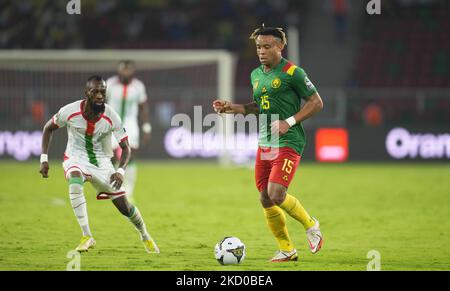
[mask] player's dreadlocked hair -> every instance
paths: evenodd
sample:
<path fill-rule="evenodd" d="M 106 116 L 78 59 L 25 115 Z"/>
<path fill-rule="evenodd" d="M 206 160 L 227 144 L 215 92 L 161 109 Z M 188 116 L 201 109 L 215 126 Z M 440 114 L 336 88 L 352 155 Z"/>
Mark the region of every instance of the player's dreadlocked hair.
<path fill-rule="evenodd" d="M 263 23 L 262 26 L 254 30 L 255 31 L 251 34 L 250 39 L 255 39 L 260 35 L 271 35 L 277 38 L 281 39 L 281 40 L 285 46 L 287 44 L 287 40 L 286 35 L 282 28 L 265 27 Z"/>

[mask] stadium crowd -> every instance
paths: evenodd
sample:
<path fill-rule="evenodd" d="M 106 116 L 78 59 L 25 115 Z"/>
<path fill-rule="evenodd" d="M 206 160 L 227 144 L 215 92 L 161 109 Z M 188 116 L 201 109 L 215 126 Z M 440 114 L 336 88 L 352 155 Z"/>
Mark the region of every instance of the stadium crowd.
<path fill-rule="evenodd" d="M 291 24 L 300 25 L 301 17 L 306 1 L 300 0 L 267 1 L 247 0 L 227 0 L 221 1 L 199 0 L 129 0 L 125 1 L 113 0 L 81 0 L 81 15 L 68 15 L 66 11 L 67 1 L 34 0 L 26 1 L 0 1 L 0 48 L 15 49 L 31 48 L 36 49 L 99 48 L 224 48 L 234 51 L 244 50 L 248 42 L 248 31 L 242 32 L 243 27 L 254 28 L 270 16 L 271 22 L 265 25 L 286 25 Z"/>

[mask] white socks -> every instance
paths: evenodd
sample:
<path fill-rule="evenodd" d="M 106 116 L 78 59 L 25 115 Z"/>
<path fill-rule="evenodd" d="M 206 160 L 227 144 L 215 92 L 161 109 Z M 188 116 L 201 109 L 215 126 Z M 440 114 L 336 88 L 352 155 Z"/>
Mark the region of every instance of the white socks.
<path fill-rule="evenodd" d="M 88 221 L 87 207 L 85 197 L 83 191 L 83 185 L 74 183 L 69 185 L 69 193 L 70 201 L 76 217 L 81 228 L 84 236 L 92 236 L 89 226 Z"/>
<path fill-rule="evenodd" d="M 132 206 L 131 213 L 130 217 L 128 217 L 128 220 L 134 225 L 136 229 L 141 235 L 142 240 L 148 240 L 150 237 L 147 231 L 146 226 L 144 222 L 140 212 L 138 208 L 134 206 Z"/>

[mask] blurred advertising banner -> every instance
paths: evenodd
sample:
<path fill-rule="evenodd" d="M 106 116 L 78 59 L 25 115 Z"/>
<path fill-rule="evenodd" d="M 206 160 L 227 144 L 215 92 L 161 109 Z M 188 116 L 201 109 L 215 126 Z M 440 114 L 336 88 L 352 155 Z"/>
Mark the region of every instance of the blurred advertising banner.
<path fill-rule="evenodd" d="M 348 128 L 349 136 L 349 161 L 450 161 L 450 128 L 442 126 L 399 126 L 372 128 L 361 127 L 352 127 Z"/>
<path fill-rule="evenodd" d="M 422 126 L 401 126 L 381 127 L 353 126 L 345 128 L 306 128 L 307 143 L 302 160 L 324 162 L 369 161 L 450 161 L 450 128 L 443 126 Z M 148 145 L 142 146 L 138 153 L 138 159 L 164 159 L 183 160 L 192 159 L 196 160 L 207 159 L 214 160 L 220 156 L 223 141 L 207 132 L 203 133 L 191 133 L 182 128 L 176 127 L 153 132 L 151 141 Z M 13 159 L 19 161 L 25 161 L 40 156 L 42 131 L 32 130 L 0 130 L 0 159 Z M 257 134 L 253 133 L 249 134 L 241 133 L 232 136 L 231 142 L 226 144 L 227 149 L 230 153 L 233 163 L 240 164 L 252 163 L 255 157 L 258 139 Z M 54 133 L 50 155 L 54 161 L 62 160 L 67 138 L 65 129 Z"/>
<path fill-rule="evenodd" d="M 37 156 L 41 155 L 41 141 L 42 133 L 39 131 L 0 131 L 0 158 L 8 157 L 20 161 L 24 161 Z"/>
<path fill-rule="evenodd" d="M 450 130 L 446 133 L 438 133 L 426 131 L 420 132 L 412 132 L 405 128 L 398 127 L 389 131 L 386 137 L 385 142 L 386 150 L 390 157 L 397 159 L 450 159 Z"/>

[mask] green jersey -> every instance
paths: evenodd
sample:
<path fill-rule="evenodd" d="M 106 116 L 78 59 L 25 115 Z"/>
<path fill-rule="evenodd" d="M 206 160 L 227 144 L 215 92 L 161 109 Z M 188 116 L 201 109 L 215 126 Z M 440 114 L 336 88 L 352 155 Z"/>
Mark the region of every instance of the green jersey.
<path fill-rule="evenodd" d="M 315 86 L 311 83 L 303 69 L 298 67 L 282 58 L 280 63 L 270 71 L 264 72 L 262 65 L 251 72 L 251 81 L 253 88 L 253 100 L 258 104 L 259 108 L 260 125 L 259 130 L 259 146 L 266 147 L 289 147 L 296 150 L 301 156 L 306 143 L 305 133 L 302 124 L 299 123 L 291 127 L 286 134 L 280 136 L 278 140 L 271 140 L 270 124 L 277 119 L 276 114 L 279 120 L 284 120 L 296 114 L 301 109 L 301 99 L 307 100 L 312 95 L 317 92 Z"/>

